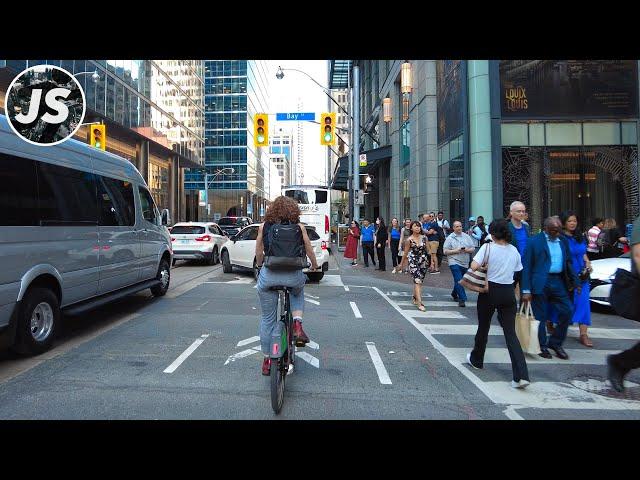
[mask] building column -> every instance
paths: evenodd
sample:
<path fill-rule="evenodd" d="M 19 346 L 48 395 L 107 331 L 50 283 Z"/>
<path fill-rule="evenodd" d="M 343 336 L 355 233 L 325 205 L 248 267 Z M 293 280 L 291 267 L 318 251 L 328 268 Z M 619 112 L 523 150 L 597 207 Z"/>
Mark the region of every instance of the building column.
<path fill-rule="evenodd" d="M 490 89 L 489 76 L 489 60 L 469 60 L 468 65 L 469 130 L 471 203 L 469 215 L 477 216 L 482 215 L 488 224 L 493 218 L 493 179 L 491 137 Z"/>
<path fill-rule="evenodd" d="M 171 218 L 174 219 L 177 212 L 177 186 L 179 167 L 178 169 L 179 159 L 175 156 L 170 157 L 169 174 L 169 206 Z"/>
<path fill-rule="evenodd" d="M 149 140 L 140 140 L 136 145 L 136 167 L 144 179 L 147 184 L 149 180 L 148 177 L 149 149 Z"/>

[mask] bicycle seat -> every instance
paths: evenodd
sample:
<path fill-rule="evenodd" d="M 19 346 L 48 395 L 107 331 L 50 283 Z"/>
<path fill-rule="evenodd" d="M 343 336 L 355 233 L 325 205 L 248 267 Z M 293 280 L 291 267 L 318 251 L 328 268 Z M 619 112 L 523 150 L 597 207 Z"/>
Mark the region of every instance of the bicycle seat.
<path fill-rule="evenodd" d="M 269 288 L 269 290 L 274 291 L 285 291 L 289 292 L 293 289 L 291 287 L 285 286 L 273 286 Z"/>

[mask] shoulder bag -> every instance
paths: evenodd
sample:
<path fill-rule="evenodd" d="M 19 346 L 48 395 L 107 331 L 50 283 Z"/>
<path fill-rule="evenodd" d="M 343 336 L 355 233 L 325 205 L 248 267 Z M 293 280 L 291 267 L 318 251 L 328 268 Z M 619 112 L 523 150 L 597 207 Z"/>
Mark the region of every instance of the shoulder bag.
<path fill-rule="evenodd" d="M 470 267 L 459 282 L 460 285 L 469 290 L 481 293 L 487 293 L 489 289 L 487 273 L 491 245 L 487 244 L 486 253 L 482 265 L 475 271 Z"/>

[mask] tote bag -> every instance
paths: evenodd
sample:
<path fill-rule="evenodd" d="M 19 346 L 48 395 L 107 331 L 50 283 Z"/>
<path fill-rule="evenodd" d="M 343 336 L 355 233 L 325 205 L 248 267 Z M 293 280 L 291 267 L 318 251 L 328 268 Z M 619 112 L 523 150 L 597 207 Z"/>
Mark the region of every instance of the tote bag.
<path fill-rule="evenodd" d="M 485 257 L 481 266 L 475 271 L 469 268 L 462 278 L 458 283 L 466 289 L 480 293 L 484 293 L 488 292 L 488 283 L 487 272 L 491 246 L 490 243 L 487 247 Z"/>
<path fill-rule="evenodd" d="M 621 316 L 625 318 L 640 321 L 640 278 L 636 275 L 623 269 L 617 269 L 614 280 L 611 287 L 609 301 L 614 310 Z"/>
<path fill-rule="evenodd" d="M 523 302 L 516 316 L 515 323 L 516 334 L 522 348 L 523 352 L 535 355 L 541 352 L 538 336 L 539 321 L 533 316 L 530 302 Z"/>

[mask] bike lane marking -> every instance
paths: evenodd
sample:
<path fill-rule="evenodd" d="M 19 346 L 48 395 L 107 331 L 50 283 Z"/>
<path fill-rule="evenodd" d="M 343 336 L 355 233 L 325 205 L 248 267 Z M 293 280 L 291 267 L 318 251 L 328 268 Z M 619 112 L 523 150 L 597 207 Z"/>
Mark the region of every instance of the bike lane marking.
<path fill-rule="evenodd" d="M 391 385 L 392 383 L 387 371 L 379 354 L 374 342 L 366 342 L 366 345 L 375 368 L 381 384 L 387 384 Z"/>
<path fill-rule="evenodd" d="M 205 341 L 209 334 L 203 334 L 200 338 L 195 341 L 170 365 L 162 373 L 173 373 L 193 352 Z"/>

